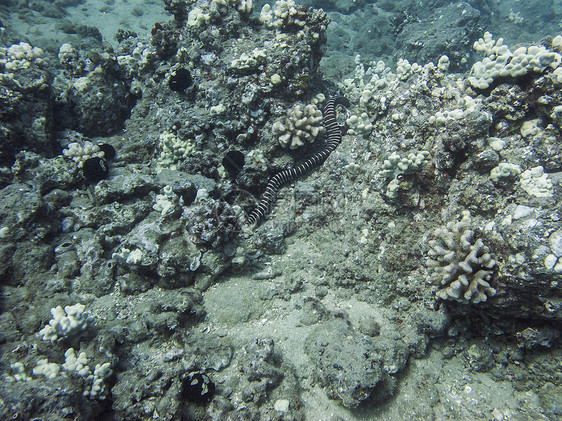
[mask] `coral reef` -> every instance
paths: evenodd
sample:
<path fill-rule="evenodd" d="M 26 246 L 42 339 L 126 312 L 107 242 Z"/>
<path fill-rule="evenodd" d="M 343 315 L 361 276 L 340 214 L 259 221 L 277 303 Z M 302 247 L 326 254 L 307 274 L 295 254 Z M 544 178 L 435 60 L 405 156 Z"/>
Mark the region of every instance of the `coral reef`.
<path fill-rule="evenodd" d="M 193 235 L 195 243 L 207 245 L 214 248 L 218 247 L 229 241 L 232 241 L 238 232 L 239 218 L 241 217 L 239 208 L 234 208 L 224 201 L 216 200 L 208 197 L 208 193 L 200 189 L 193 205 L 185 210 L 184 218 L 189 221 L 188 228 L 189 233 Z"/>
<path fill-rule="evenodd" d="M 85 141 L 83 145 L 77 142 L 73 142 L 68 145 L 66 149 L 63 150 L 62 154 L 75 162 L 78 168 L 82 168 L 85 161 L 91 158 L 103 158 L 105 155 L 103 151 L 96 145 L 89 141 Z"/>
<path fill-rule="evenodd" d="M 0 2 L 0 271 L 3 301 L 0 316 L 0 419 L 152 420 L 157 419 L 373 419 L 465 419 L 560 418 L 560 326 L 562 319 L 562 172 L 562 84 L 560 14 L 552 2 L 380 2 L 331 0 L 303 5 L 287 0 L 254 7 L 252 0 L 185 0 L 106 2 L 95 10 L 87 1 Z M 505 39 L 495 41 L 486 29 Z"/>
<path fill-rule="evenodd" d="M 548 175 L 544 173 L 544 168 L 541 166 L 537 166 L 529 169 L 521 173 L 520 181 L 521 187 L 524 190 L 530 195 L 537 197 L 552 197 L 552 183 L 548 177 Z"/>
<path fill-rule="evenodd" d="M 324 162 L 337 147 L 341 142 L 344 129 L 338 124 L 337 119 L 336 108 L 339 104 L 348 108 L 350 105 L 349 101 L 342 97 L 328 99 L 324 107 L 323 116 L 323 124 L 327 134 L 327 143 L 325 147 L 308 158 L 302 163 L 293 168 L 286 169 L 276 174 L 269 180 L 265 191 L 256 207 L 247 217 L 247 223 L 251 224 L 260 220 L 271 210 L 271 207 L 275 200 L 279 189 L 283 185 L 310 171 Z"/>

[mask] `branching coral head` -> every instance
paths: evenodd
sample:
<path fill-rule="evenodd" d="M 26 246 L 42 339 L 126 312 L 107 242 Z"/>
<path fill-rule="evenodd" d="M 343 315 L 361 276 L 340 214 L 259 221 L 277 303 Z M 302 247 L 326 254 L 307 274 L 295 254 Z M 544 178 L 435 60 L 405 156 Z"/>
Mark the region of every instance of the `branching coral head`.
<path fill-rule="evenodd" d="M 496 262 L 491 256 L 488 248 L 479 237 L 475 241 L 475 232 L 471 227 L 470 213 L 466 212 L 461 220 L 457 222 L 449 222 L 446 226 L 435 229 L 434 239 L 429 242 L 428 258 L 426 263 L 430 271 L 429 279 L 431 283 L 438 286 L 437 297 L 446 300 L 455 300 L 461 302 L 480 303 L 495 295 L 496 291 L 489 283 L 494 271 Z"/>

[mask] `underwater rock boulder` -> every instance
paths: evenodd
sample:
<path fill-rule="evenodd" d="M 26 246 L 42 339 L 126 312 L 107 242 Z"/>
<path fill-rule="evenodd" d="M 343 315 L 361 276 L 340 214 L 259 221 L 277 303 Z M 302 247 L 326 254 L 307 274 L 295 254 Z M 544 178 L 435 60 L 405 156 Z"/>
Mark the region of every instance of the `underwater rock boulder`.
<path fill-rule="evenodd" d="M 395 53 L 397 57 L 408 57 L 409 60 L 421 63 L 432 61 L 436 63 L 443 54 L 447 55 L 451 60 L 453 67 L 458 67 L 466 53 L 471 51 L 472 42 L 477 39 L 480 29 L 479 23 L 481 18 L 481 12 L 465 2 L 460 2 L 441 7 L 434 10 L 429 15 L 406 23 L 397 37 L 398 45 L 402 47 Z M 428 30 L 428 22 L 432 23 Z"/>
<path fill-rule="evenodd" d="M 0 82 L 0 167 L 9 168 L 13 163 L 18 152 L 25 150 L 32 151 L 46 157 L 51 157 L 56 153 L 52 136 L 53 114 L 53 104 L 51 92 L 46 72 L 33 64 L 30 67 L 19 69 L 17 73 L 8 73 L 9 77 L 4 77 Z"/>
<path fill-rule="evenodd" d="M 135 102 L 126 83 L 111 73 L 100 69 L 92 71 L 86 76 L 58 81 L 55 85 L 58 106 L 55 115 L 58 125 L 58 129 L 68 128 L 77 130 L 88 136 L 102 136 L 114 133 L 121 129 L 125 121 L 129 116 L 130 111 Z"/>
<path fill-rule="evenodd" d="M 316 367 L 322 383 L 330 397 L 341 401 L 345 407 L 355 407 L 370 396 L 372 392 L 382 379 L 382 355 L 377 352 L 371 338 L 354 333 L 348 323 L 341 319 L 337 319 L 316 328 L 305 341 L 305 351 Z"/>

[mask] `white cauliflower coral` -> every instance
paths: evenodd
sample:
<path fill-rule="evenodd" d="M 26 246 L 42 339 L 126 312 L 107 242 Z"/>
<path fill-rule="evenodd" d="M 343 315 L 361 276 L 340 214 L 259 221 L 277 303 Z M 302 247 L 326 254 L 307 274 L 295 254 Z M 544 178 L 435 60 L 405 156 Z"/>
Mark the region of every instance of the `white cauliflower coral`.
<path fill-rule="evenodd" d="M 496 291 L 488 282 L 492 276 L 496 261 L 492 259 L 488 248 L 481 239 L 474 240 L 475 233 L 471 228 L 470 213 L 466 212 L 461 220 L 457 222 L 450 222 L 444 227 L 436 229 L 434 234 L 435 238 L 429 242 L 430 249 L 428 253 L 427 265 L 430 269 L 430 282 L 441 287 L 437 292 L 437 296 L 443 299 L 474 303 L 475 304 L 486 301 L 488 297 L 495 295 Z"/>
<path fill-rule="evenodd" d="M 63 338 L 67 339 L 73 337 L 79 336 L 84 331 L 96 320 L 85 309 L 85 305 L 78 303 L 72 306 L 67 306 L 63 309 L 60 305 L 50 310 L 53 317 L 45 327 L 39 331 L 39 335 L 43 340 L 53 342 Z"/>
<path fill-rule="evenodd" d="M 307 143 L 312 143 L 323 130 L 322 119 L 323 121 L 322 112 L 313 104 L 304 105 L 298 104 L 288 111 L 287 117 L 282 120 L 276 121 L 272 126 L 273 133 L 277 136 L 280 143 L 283 147 L 288 147 L 293 150 L 300 147 Z"/>

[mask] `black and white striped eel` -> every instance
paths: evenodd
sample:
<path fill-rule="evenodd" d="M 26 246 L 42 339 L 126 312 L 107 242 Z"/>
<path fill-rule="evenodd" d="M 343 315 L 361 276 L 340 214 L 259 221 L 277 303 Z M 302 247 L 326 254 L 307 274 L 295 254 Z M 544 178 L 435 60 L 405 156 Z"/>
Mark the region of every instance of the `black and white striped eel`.
<path fill-rule="evenodd" d="M 264 218 L 270 211 L 272 206 L 276 199 L 279 190 L 283 185 L 296 179 L 302 175 L 321 165 L 337 147 L 341 142 L 344 128 L 338 124 L 336 117 L 336 109 L 337 105 L 341 105 L 347 108 L 351 107 L 349 101 L 343 97 L 336 97 L 328 100 L 323 109 L 323 125 L 326 131 L 327 143 L 325 148 L 311 156 L 307 160 L 293 168 L 283 170 L 271 177 L 266 187 L 261 199 L 254 210 L 247 217 L 245 222 L 249 225 L 257 222 Z"/>

